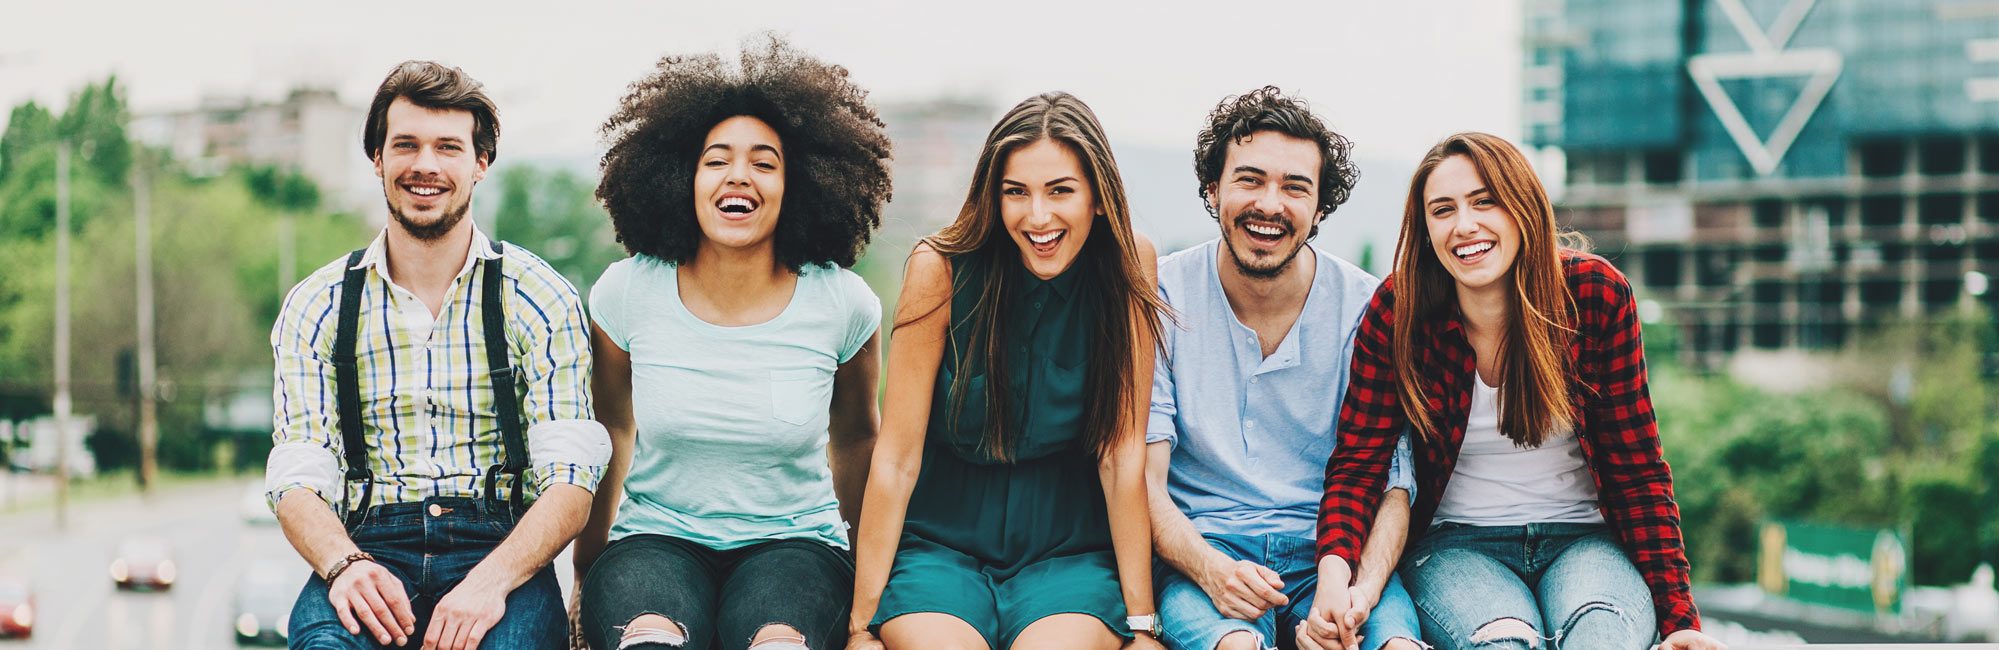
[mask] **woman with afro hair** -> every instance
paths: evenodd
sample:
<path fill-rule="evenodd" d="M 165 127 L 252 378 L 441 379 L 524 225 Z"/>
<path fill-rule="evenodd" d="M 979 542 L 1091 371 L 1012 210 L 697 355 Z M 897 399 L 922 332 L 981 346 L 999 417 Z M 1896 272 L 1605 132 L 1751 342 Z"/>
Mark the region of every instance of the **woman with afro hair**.
<path fill-rule="evenodd" d="M 866 246 L 890 191 L 890 146 L 881 121 L 847 73 L 769 36 L 730 62 L 715 54 L 667 57 L 631 88 L 602 130 L 608 141 L 598 193 L 630 258 L 611 265 L 591 290 L 596 416 L 612 432 L 613 454 L 574 554 L 581 592 L 579 623 L 584 640 L 599 649 L 654 644 L 687 649 L 784 650 L 836 647 L 845 641 L 853 568 L 847 531 L 857 518 L 876 434 L 877 334 L 881 303 L 851 267 Z"/>

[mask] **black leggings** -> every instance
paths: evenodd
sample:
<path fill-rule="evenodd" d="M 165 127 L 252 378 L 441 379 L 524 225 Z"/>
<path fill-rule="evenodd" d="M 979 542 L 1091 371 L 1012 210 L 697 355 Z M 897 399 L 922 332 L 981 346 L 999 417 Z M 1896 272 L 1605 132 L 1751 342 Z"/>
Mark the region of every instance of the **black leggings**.
<path fill-rule="evenodd" d="M 845 645 L 854 574 L 850 552 L 815 541 L 799 539 L 769 541 L 719 552 L 696 543 L 661 535 L 636 535 L 615 540 L 594 563 L 584 580 L 581 622 L 586 640 L 597 650 L 617 649 L 626 625 L 643 614 L 659 614 L 684 627 L 688 638 L 683 650 L 743 650 L 763 627 L 778 623 L 799 631 L 813 650 L 841 648 Z"/>

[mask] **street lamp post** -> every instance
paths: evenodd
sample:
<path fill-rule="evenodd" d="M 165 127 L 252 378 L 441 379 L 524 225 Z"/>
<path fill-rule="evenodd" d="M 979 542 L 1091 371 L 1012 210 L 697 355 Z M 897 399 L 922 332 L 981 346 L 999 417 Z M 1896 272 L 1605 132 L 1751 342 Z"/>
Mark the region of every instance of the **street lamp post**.
<path fill-rule="evenodd" d="M 56 517 L 58 530 L 66 528 L 69 476 L 69 429 L 72 405 L 70 370 L 70 313 L 69 298 L 70 196 L 69 177 L 70 157 L 69 144 L 65 141 L 58 144 L 56 166 L 57 216 L 55 319 L 55 390 L 53 408 L 57 430 L 56 495 Z"/>
<path fill-rule="evenodd" d="M 158 436 L 156 403 L 157 387 L 155 362 L 153 277 L 151 271 L 150 210 L 150 179 L 145 170 L 145 156 L 142 152 L 134 162 L 132 176 L 134 195 L 136 247 L 137 329 L 138 342 L 137 375 L 139 399 L 139 441 L 141 454 L 139 476 L 142 493 L 151 493 L 155 486 L 157 469 L 156 454 Z"/>

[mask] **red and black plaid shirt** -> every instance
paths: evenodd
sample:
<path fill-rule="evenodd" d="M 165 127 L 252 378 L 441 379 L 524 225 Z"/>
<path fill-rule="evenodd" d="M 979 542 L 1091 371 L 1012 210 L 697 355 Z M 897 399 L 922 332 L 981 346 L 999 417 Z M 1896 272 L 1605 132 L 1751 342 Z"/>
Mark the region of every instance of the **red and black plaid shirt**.
<path fill-rule="evenodd" d="M 1690 593 L 1689 574 L 1669 467 L 1663 457 L 1651 404 L 1636 309 L 1628 280 L 1603 258 L 1587 254 L 1565 253 L 1564 264 L 1576 309 L 1578 334 L 1570 352 L 1578 377 L 1571 390 L 1579 410 L 1575 431 L 1599 495 L 1599 507 L 1652 591 L 1661 637 L 1681 629 L 1699 629 L 1699 617 Z M 1328 464 L 1318 529 L 1318 553 L 1356 562 L 1380 502 L 1396 441 L 1408 422 L 1400 403 L 1392 354 L 1394 303 L 1392 279 L 1379 287 L 1357 333 L 1347 394 L 1339 418 L 1338 445 Z M 1417 324 L 1418 339 L 1428 343 L 1417 350 L 1415 364 L 1442 442 L 1424 442 L 1411 430 L 1418 494 L 1410 522 L 1412 538 L 1427 530 L 1454 469 L 1469 414 L 1477 358 L 1457 318 Z"/>

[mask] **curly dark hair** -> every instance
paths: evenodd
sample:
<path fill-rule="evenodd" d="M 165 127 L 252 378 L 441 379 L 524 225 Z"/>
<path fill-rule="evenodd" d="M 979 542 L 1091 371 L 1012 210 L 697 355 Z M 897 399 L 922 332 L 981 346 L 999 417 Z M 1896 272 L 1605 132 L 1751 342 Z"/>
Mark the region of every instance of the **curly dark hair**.
<path fill-rule="evenodd" d="M 786 161 L 785 190 L 774 245 L 777 261 L 795 272 L 814 264 L 854 265 L 879 224 L 882 205 L 891 197 L 890 144 L 881 119 L 867 101 L 867 92 L 851 82 L 846 69 L 806 55 L 772 34 L 744 46 L 739 64 L 730 65 L 715 53 L 664 56 L 651 74 L 631 85 L 620 106 L 601 128 L 610 148 L 601 160 L 602 175 L 596 194 L 608 211 L 618 238 L 629 252 L 680 264 L 692 260 L 702 236 L 694 211 L 693 180 L 704 138 L 716 124 L 735 116 L 753 116 L 777 131 Z"/>
<path fill-rule="evenodd" d="M 1204 204 L 1208 203 L 1210 187 L 1219 183 L 1229 146 L 1258 132 L 1273 131 L 1318 143 L 1322 160 L 1318 183 L 1318 218 L 1324 218 L 1348 200 L 1360 174 L 1351 157 L 1352 142 L 1329 128 L 1311 111 L 1303 99 L 1286 95 L 1276 86 L 1266 86 L 1243 94 L 1224 99 L 1209 114 L 1207 124 L 1199 134 L 1194 152 L 1194 164 L 1199 183 L 1198 192 Z"/>

